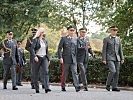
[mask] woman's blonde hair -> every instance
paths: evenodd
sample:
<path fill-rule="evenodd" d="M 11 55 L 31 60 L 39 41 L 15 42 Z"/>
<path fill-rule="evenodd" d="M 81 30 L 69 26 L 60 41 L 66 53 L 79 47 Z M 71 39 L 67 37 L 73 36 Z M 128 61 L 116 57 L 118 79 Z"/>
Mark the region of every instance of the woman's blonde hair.
<path fill-rule="evenodd" d="M 41 27 L 39 28 L 38 29 L 35 36 L 34 35 L 33 39 L 40 37 L 40 36 L 42 33 L 45 34 L 45 29 Z"/>

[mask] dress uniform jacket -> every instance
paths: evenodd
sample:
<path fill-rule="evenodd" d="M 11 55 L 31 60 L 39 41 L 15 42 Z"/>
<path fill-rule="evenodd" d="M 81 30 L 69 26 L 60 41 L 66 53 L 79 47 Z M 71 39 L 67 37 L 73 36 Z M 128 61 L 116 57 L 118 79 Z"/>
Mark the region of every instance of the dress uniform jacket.
<path fill-rule="evenodd" d="M 102 56 L 102 60 L 104 61 L 108 60 L 107 61 L 113 60 L 111 61 L 119 61 L 124 60 L 124 56 L 123 55 L 121 42 L 119 37 L 115 36 L 117 37 L 112 37 L 110 36 L 106 38 L 103 40 L 103 49 Z"/>
<path fill-rule="evenodd" d="M 82 39 L 79 37 L 78 36 L 77 45 L 78 43 L 77 48 L 78 46 L 77 51 L 77 62 L 80 63 L 84 63 L 88 62 L 88 57 L 89 57 L 88 53 L 91 53 L 89 54 L 93 55 L 93 52 L 91 48 L 87 49 L 85 49 L 86 44 L 87 45 L 90 46 L 89 39 L 86 37 L 82 38 Z"/>
<path fill-rule="evenodd" d="M 7 64 L 16 65 L 19 61 L 18 51 L 17 46 L 17 41 L 16 40 L 8 41 L 8 39 L 6 39 L 2 41 L 0 45 L 0 49 L 3 49 L 4 54 L 3 63 L 3 64 Z"/>
<path fill-rule="evenodd" d="M 75 37 L 71 38 L 70 36 L 64 36 L 66 37 L 62 37 L 58 47 L 58 56 L 59 60 L 61 58 L 63 58 L 64 62 L 64 63 L 68 64 L 73 63 L 77 63 L 77 58 L 76 60 L 77 56 L 77 38 Z M 63 53 L 62 51 L 63 48 Z"/>

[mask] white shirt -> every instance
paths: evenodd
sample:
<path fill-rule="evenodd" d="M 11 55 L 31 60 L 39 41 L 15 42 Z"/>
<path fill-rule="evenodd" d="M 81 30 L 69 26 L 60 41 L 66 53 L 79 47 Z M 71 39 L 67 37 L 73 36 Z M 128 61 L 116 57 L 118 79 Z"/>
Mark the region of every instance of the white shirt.
<path fill-rule="evenodd" d="M 41 46 L 39 50 L 37 51 L 36 55 L 41 56 L 39 57 L 44 57 L 46 54 L 46 45 L 43 40 L 40 40 L 40 44 Z"/>

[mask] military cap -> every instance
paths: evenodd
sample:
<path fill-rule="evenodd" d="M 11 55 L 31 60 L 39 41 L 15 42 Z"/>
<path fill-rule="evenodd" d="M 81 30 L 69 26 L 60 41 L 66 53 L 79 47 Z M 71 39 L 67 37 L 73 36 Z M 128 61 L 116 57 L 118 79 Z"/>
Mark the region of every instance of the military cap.
<path fill-rule="evenodd" d="M 67 27 L 67 31 L 68 30 L 72 28 L 76 29 L 76 26 L 72 25 L 71 25 Z"/>
<path fill-rule="evenodd" d="M 111 30 L 117 30 L 119 29 L 115 26 L 112 26 L 108 28 Z"/>

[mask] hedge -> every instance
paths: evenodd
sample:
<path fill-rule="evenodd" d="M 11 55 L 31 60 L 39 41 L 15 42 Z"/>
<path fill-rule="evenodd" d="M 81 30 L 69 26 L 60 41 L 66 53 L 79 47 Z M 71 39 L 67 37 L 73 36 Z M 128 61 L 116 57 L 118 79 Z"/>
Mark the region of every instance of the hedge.
<path fill-rule="evenodd" d="M 100 83 L 105 84 L 106 79 L 108 74 L 108 67 L 105 65 L 101 63 L 101 58 L 98 58 L 94 59 L 90 58 L 89 61 L 87 69 L 87 79 L 89 84 L 96 83 L 94 84 Z M 133 56 L 128 56 L 126 57 L 125 58 L 125 62 L 121 67 L 120 72 L 120 76 L 119 83 L 120 85 L 124 85 L 133 86 Z M 61 74 L 61 64 L 60 66 L 59 62 L 57 58 L 52 58 L 51 61 L 51 63 L 49 67 L 50 82 L 60 82 Z M 29 81 L 30 79 L 30 69 L 29 60 L 27 60 L 28 62 L 28 67 L 24 68 L 23 77 L 24 81 Z M 3 71 L 3 67 L 0 67 L 0 79 L 2 79 Z M 72 78 L 70 74 L 67 81 L 69 82 L 72 82 Z M 0 61 L 0 66 L 2 66 L 2 64 Z M 72 72 L 68 73 L 71 74 L 71 73 Z"/>

